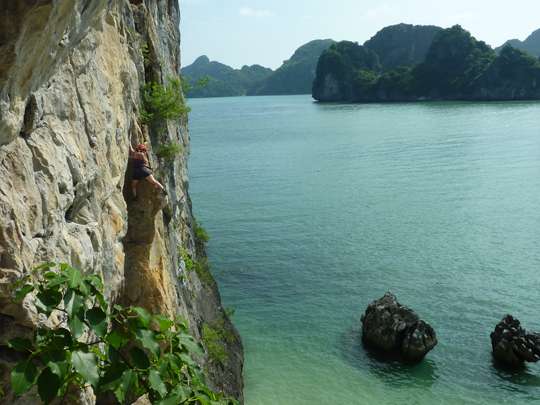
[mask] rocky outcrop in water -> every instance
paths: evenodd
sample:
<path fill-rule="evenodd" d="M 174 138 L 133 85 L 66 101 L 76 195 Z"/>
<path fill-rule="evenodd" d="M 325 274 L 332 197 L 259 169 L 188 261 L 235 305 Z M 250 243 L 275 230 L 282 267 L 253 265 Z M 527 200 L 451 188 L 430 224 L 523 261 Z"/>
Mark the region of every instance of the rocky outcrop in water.
<path fill-rule="evenodd" d="M 187 161 L 189 142 L 186 118 L 168 121 L 159 130 L 141 122 L 141 89 L 147 83 L 164 83 L 180 74 L 179 27 L 180 12 L 177 1 L 147 0 L 18 0 L 3 2 L 0 19 L 0 180 L 0 391 L 5 393 L 0 403 L 35 403 L 33 398 L 14 399 L 9 390 L 9 373 L 15 354 L 5 344 L 13 337 L 30 335 L 38 320 L 30 302 L 15 304 L 11 301 L 12 283 L 45 261 L 67 262 L 85 272 L 102 275 L 110 301 L 141 306 L 153 312 L 186 319 L 194 336 L 201 341 L 205 324 L 220 324 L 222 340 L 227 359 L 219 363 L 209 360 L 205 364 L 212 387 L 238 398 L 242 397 L 242 348 L 239 336 L 222 309 L 218 290 L 209 272 L 187 272 L 183 253 L 197 260 L 204 260 L 204 253 L 196 249 L 195 227 L 188 190 Z M 168 198 L 158 195 L 147 182 L 140 182 L 137 202 L 130 195 L 131 176 L 128 163 L 129 141 L 147 142 L 154 175 L 167 187 Z M 156 152 L 163 144 L 178 144 L 181 152 L 172 159 L 159 158 Z"/>
<path fill-rule="evenodd" d="M 526 362 L 538 362 L 540 359 L 540 333 L 531 333 L 522 328 L 519 320 L 510 315 L 506 315 L 502 320 L 495 328 L 494 332 L 491 333 L 491 339 L 494 358 L 501 363 L 511 367 L 520 367 Z"/>
<path fill-rule="evenodd" d="M 429 324 L 419 318 L 414 311 L 400 304 L 395 296 L 388 292 L 381 298 L 373 302 L 369 305 L 361 319 L 362 325 L 362 340 L 369 346 L 391 354 L 396 354 L 408 362 L 420 362 L 428 352 L 436 346 L 437 340 L 435 331 Z"/>

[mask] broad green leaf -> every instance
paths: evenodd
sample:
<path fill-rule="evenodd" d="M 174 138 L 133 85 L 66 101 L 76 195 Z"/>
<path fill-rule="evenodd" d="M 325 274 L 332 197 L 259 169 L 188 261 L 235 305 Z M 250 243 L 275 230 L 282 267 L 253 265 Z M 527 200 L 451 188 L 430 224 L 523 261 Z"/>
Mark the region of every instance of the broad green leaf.
<path fill-rule="evenodd" d="M 200 404 L 201 405 L 211 405 L 209 398 L 203 395 L 199 395 L 193 399 L 197 400 Z"/>
<path fill-rule="evenodd" d="M 9 339 L 8 346 L 11 348 L 17 351 L 24 352 L 29 351 L 33 348 L 32 342 L 28 339 L 21 338 L 17 337 L 10 340 Z"/>
<path fill-rule="evenodd" d="M 170 329 L 174 324 L 174 322 L 168 318 L 162 315 L 155 315 L 154 317 L 153 315 L 153 320 L 157 325 L 158 326 L 160 331 L 164 332 Z"/>
<path fill-rule="evenodd" d="M 36 367 L 31 360 L 26 360 L 17 364 L 15 368 L 11 371 L 11 386 L 14 392 L 17 396 L 21 395 L 29 390 L 34 384 L 38 375 L 38 371 Z"/>
<path fill-rule="evenodd" d="M 102 337 L 106 335 L 107 331 L 107 317 L 104 311 L 97 307 L 96 307 L 86 311 L 86 319 L 88 323 L 91 327 L 93 331 L 97 336 Z"/>
<path fill-rule="evenodd" d="M 177 355 L 177 357 L 184 363 L 188 365 L 193 367 L 196 366 L 197 363 L 194 361 L 190 355 L 185 353 L 182 353 Z"/>
<path fill-rule="evenodd" d="M 46 262 L 34 268 L 33 271 L 47 271 L 56 266 L 56 264 L 52 262 Z"/>
<path fill-rule="evenodd" d="M 157 402 L 156 405 L 175 405 L 183 403 L 187 400 L 189 396 L 181 385 L 177 385 L 166 398 L 162 400 Z"/>
<path fill-rule="evenodd" d="M 135 334 L 137 338 L 143 346 L 145 348 L 149 350 L 157 356 L 159 355 L 160 349 L 159 343 L 156 341 L 154 332 L 150 330 L 142 329 L 138 329 Z"/>
<path fill-rule="evenodd" d="M 94 293 L 95 293 L 99 292 L 103 290 L 103 284 L 102 279 L 98 276 L 94 274 L 94 275 L 87 276 L 85 279 L 85 283 L 86 283 L 90 286 Z"/>
<path fill-rule="evenodd" d="M 80 271 L 71 267 L 72 266 L 61 264 L 61 268 L 64 272 L 65 271 L 67 282 L 69 287 L 75 289 L 80 287 L 83 281 L 83 277 Z"/>
<path fill-rule="evenodd" d="M 119 362 L 119 356 L 115 355 L 109 357 L 110 362 L 106 368 L 102 378 L 100 381 L 100 391 L 103 392 L 109 391 L 114 392 L 121 383 L 121 378 L 123 374 L 128 368 L 127 364 Z M 110 349 L 109 352 L 110 355 Z"/>
<path fill-rule="evenodd" d="M 179 341 L 181 345 L 181 346 L 185 347 L 188 352 L 192 354 L 201 355 L 204 353 L 204 352 L 200 345 L 196 342 L 195 341 L 192 336 L 182 333 L 180 334 L 179 335 Z"/>
<path fill-rule="evenodd" d="M 49 339 L 48 346 L 57 350 L 63 351 L 67 346 L 68 348 L 72 345 L 73 341 L 71 333 L 68 329 L 63 328 L 59 328 L 53 331 L 50 331 L 49 335 Z"/>
<path fill-rule="evenodd" d="M 51 369 L 51 371 L 55 374 L 62 380 L 65 378 L 71 369 L 71 363 L 70 361 L 71 351 L 62 349 L 48 350 L 41 355 L 41 362 Z"/>
<path fill-rule="evenodd" d="M 133 347 L 130 351 L 130 356 L 133 364 L 136 368 L 141 369 L 148 369 L 150 366 L 150 362 L 146 354 L 142 349 L 135 347 Z"/>
<path fill-rule="evenodd" d="M 62 294 L 59 290 L 55 289 L 42 289 L 36 296 L 37 300 L 48 310 L 50 310 L 58 306 L 62 299 Z"/>
<path fill-rule="evenodd" d="M 152 369 L 149 373 L 148 378 L 151 388 L 159 394 L 162 399 L 168 393 L 167 388 L 163 382 L 158 371 L 154 369 Z"/>
<path fill-rule="evenodd" d="M 152 317 L 148 311 L 147 311 L 143 308 L 137 307 L 133 307 L 132 310 L 137 314 L 138 318 L 141 323 L 143 327 L 148 328 L 152 319 Z"/>
<path fill-rule="evenodd" d="M 34 290 L 34 286 L 27 284 L 22 287 L 23 288 L 18 289 L 15 293 L 14 301 L 17 303 L 22 302 L 25 297 L 31 292 Z"/>
<path fill-rule="evenodd" d="M 74 351 L 72 354 L 72 362 L 73 366 L 77 372 L 83 377 L 85 381 L 96 387 L 98 383 L 99 379 L 99 373 L 97 363 L 97 359 L 94 353 L 88 353 L 80 351 Z"/>
<path fill-rule="evenodd" d="M 46 285 L 46 288 L 50 289 L 62 285 L 66 284 L 67 278 L 66 280 L 66 276 L 62 273 L 58 273 L 50 272 L 55 275 L 53 277 L 52 275 L 47 279 L 49 280 Z M 51 273 L 46 273 L 49 274 Z"/>
<path fill-rule="evenodd" d="M 136 383 L 137 377 L 133 370 L 125 370 L 120 379 L 120 383 L 114 391 L 116 397 L 120 403 L 124 403 L 128 393 Z"/>
<path fill-rule="evenodd" d="M 127 344 L 130 340 L 124 336 L 114 329 L 106 338 L 107 341 L 113 348 L 118 349 L 123 346 Z"/>
<path fill-rule="evenodd" d="M 70 365 L 67 361 L 63 362 L 53 362 L 51 361 L 47 363 L 47 365 L 51 370 L 51 372 L 58 376 L 61 380 L 62 380 L 67 377 L 68 374 L 70 370 Z"/>
<path fill-rule="evenodd" d="M 84 332 L 85 326 L 83 322 L 84 316 L 84 299 L 78 294 L 76 290 L 68 289 L 64 297 L 64 307 L 68 315 L 68 325 L 75 339 L 79 338 Z"/>
<path fill-rule="evenodd" d="M 43 402 L 49 403 L 57 397 L 58 391 L 61 386 L 61 381 L 58 375 L 52 372 L 50 368 L 46 367 L 41 373 L 37 381 L 39 395 Z"/>
<path fill-rule="evenodd" d="M 43 276 L 46 280 L 50 280 L 56 278 L 58 275 L 59 274 L 53 271 L 47 271 Z"/>

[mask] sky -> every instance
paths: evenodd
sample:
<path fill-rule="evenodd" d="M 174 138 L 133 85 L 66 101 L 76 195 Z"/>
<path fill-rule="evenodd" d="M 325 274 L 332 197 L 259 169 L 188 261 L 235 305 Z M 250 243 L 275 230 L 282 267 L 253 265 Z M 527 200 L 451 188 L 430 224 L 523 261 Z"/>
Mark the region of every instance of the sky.
<path fill-rule="evenodd" d="M 540 28 L 540 0 L 365 0 L 179 0 L 181 13 L 181 32 L 182 66 L 188 66 L 199 56 L 203 55 L 236 68 L 246 65 L 258 64 L 275 69 L 301 45 L 314 39 L 352 40 L 361 43 L 367 40 L 383 27 L 403 22 L 413 24 L 427 24 L 445 27 L 460 24 L 475 36 L 493 46 L 499 46 L 508 39 L 517 38 L 523 40 L 533 31 Z"/>

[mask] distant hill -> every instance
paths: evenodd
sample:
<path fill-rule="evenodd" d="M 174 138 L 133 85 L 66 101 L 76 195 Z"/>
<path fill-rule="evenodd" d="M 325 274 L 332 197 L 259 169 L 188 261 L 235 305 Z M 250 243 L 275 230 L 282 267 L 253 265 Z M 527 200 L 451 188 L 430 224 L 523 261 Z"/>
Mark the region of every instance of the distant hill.
<path fill-rule="evenodd" d="M 284 62 L 276 71 L 271 74 L 253 94 L 262 95 L 306 94 L 310 94 L 318 60 L 323 51 L 329 48 L 335 41 L 328 39 L 311 41 L 297 49 L 290 59 Z"/>
<path fill-rule="evenodd" d="M 540 57 L 540 28 L 531 34 L 528 38 L 523 41 L 516 39 L 512 39 L 508 41 L 504 44 L 496 49 L 497 53 L 501 51 L 505 45 L 509 45 L 517 49 L 527 52 L 536 57 Z"/>
<path fill-rule="evenodd" d="M 393 69 L 402 66 L 412 66 L 424 61 L 426 55 L 432 43 L 434 38 L 442 29 L 441 27 L 404 24 L 403 23 L 386 27 L 379 31 L 369 40 L 364 43 L 365 47 L 377 53 L 381 66 L 385 69 Z"/>
<path fill-rule="evenodd" d="M 253 92 L 255 88 L 260 86 L 263 81 L 272 73 L 271 69 L 263 67 L 259 65 L 245 66 L 240 69 L 236 69 L 221 63 L 209 60 L 208 56 L 201 56 L 192 64 L 182 69 L 182 76 L 192 85 L 192 89 L 187 94 L 188 97 L 210 97 L 241 96 Z M 208 79 L 207 85 L 201 87 L 195 85 L 200 79 Z"/>
<path fill-rule="evenodd" d="M 386 101 L 447 100 L 511 100 L 540 99 L 540 61 L 529 54 L 511 46 L 505 46 L 498 54 L 484 42 L 478 40 L 460 26 L 456 26 L 439 31 L 435 36 L 423 61 L 413 66 L 402 66 L 392 70 L 383 69 L 378 55 L 368 47 L 345 41 L 333 45 L 320 56 L 312 94 L 315 99 L 321 101 L 375 102 Z"/>

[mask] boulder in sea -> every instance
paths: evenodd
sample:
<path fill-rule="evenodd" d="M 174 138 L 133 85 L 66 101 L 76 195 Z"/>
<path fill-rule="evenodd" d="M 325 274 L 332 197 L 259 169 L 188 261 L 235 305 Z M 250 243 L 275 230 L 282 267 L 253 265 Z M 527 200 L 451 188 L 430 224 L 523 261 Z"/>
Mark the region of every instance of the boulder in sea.
<path fill-rule="evenodd" d="M 526 362 L 538 362 L 540 359 L 540 334 L 529 332 L 522 328 L 519 320 L 510 315 L 506 315 L 491 334 L 491 339 L 494 358 L 501 363 L 510 367 L 521 367 Z"/>
<path fill-rule="evenodd" d="M 362 337 L 365 344 L 369 346 L 390 354 L 397 354 L 404 360 L 408 362 L 420 362 L 428 352 L 436 346 L 437 340 L 435 331 L 428 323 L 420 319 L 414 311 L 400 304 L 392 293 L 388 292 L 381 298 L 371 303 L 367 308 L 361 319 L 362 325 Z"/>

